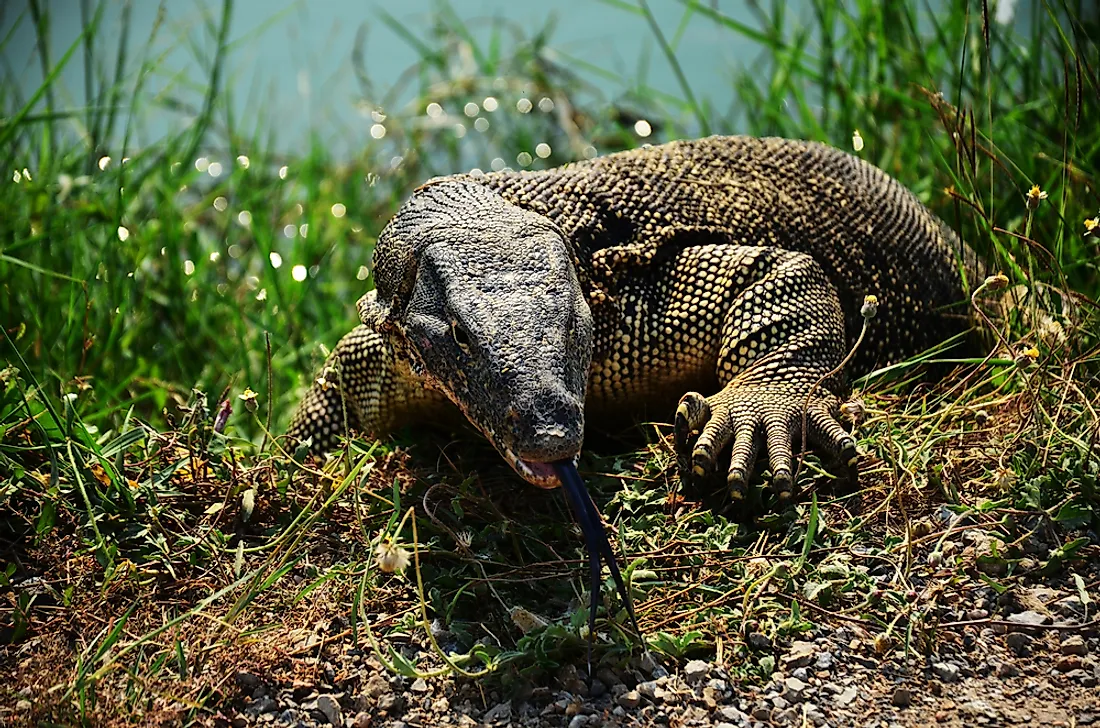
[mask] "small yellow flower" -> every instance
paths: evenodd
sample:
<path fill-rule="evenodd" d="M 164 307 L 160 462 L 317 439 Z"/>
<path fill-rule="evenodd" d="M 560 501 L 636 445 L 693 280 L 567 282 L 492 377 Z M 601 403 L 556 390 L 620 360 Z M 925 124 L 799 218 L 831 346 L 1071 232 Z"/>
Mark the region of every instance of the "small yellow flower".
<path fill-rule="evenodd" d="M 877 297 L 873 295 L 866 295 L 861 310 L 861 315 L 866 319 L 874 318 L 877 313 L 879 302 Z"/>
<path fill-rule="evenodd" d="M 857 423 L 862 419 L 865 413 L 865 407 L 863 401 L 858 398 L 853 398 L 843 403 L 840 407 L 841 414 L 850 421 Z"/>
<path fill-rule="evenodd" d="M 992 487 L 999 491 L 1008 491 L 1017 483 L 1018 477 L 1015 472 L 1008 468 L 1000 467 L 994 473 Z"/>
<path fill-rule="evenodd" d="M 1020 351 L 1015 358 L 1016 366 L 1024 367 L 1028 367 L 1034 364 L 1037 360 L 1040 353 L 1036 347 L 1032 346 Z"/>
<path fill-rule="evenodd" d="M 516 626 L 524 634 L 546 627 L 549 623 L 546 619 L 521 607 L 513 607 L 509 610 L 511 619 Z"/>
<path fill-rule="evenodd" d="M 1095 217 L 1090 219 L 1086 219 L 1084 223 L 1086 230 L 1084 234 L 1087 236 L 1094 233 L 1100 233 L 1100 217 Z"/>
<path fill-rule="evenodd" d="M 386 573 L 403 572 L 408 566 L 410 562 L 409 551 L 399 547 L 391 539 L 386 539 L 376 547 L 375 552 L 376 563 L 380 570 Z"/>
<path fill-rule="evenodd" d="M 1029 191 L 1026 198 L 1026 207 L 1031 210 L 1037 209 L 1041 201 L 1047 198 L 1048 196 L 1047 192 L 1041 190 L 1038 185 L 1033 185 Z"/>
<path fill-rule="evenodd" d="M 245 408 L 250 412 L 254 412 L 257 408 L 258 405 L 257 400 L 258 394 L 246 386 L 246 390 L 238 396 L 240 400 L 244 402 Z"/>
<path fill-rule="evenodd" d="M 995 291 L 1002 290 L 1008 287 L 1009 283 L 1009 278 L 1002 273 L 997 273 L 997 274 L 989 276 L 984 280 L 984 286 L 990 290 Z"/>

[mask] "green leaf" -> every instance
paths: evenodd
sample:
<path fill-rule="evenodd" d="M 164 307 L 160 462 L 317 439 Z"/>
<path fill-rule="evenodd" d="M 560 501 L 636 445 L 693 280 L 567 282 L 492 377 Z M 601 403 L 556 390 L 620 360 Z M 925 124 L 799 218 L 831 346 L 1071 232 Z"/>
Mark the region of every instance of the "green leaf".
<path fill-rule="evenodd" d="M 408 677 L 415 678 L 419 676 L 419 672 L 414 664 L 406 658 L 391 645 L 389 645 L 389 650 L 391 661 L 396 671 L 403 676 Z"/>

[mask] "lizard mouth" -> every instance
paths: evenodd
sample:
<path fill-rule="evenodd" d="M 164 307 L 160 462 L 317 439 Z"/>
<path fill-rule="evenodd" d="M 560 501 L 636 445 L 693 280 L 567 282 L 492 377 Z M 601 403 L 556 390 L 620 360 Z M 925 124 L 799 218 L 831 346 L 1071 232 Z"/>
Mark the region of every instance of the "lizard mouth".
<path fill-rule="evenodd" d="M 521 458 L 508 448 L 502 448 L 501 452 L 508 463 L 516 472 L 528 482 L 540 488 L 551 489 L 561 486 L 562 482 L 553 463 L 527 460 Z M 575 466 L 579 457 L 579 453 L 566 461 Z"/>

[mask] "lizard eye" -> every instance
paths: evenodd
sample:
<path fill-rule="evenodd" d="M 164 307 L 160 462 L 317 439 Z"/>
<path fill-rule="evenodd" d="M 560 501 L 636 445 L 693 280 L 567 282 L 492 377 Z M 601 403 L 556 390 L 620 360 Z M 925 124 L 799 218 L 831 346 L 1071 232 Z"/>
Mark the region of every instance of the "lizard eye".
<path fill-rule="evenodd" d="M 466 353 L 470 353 L 471 340 L 467 331 L 456 321 L 452 321 L 451 327 L 452 329 L 452 335 L 457 345 Z"/>

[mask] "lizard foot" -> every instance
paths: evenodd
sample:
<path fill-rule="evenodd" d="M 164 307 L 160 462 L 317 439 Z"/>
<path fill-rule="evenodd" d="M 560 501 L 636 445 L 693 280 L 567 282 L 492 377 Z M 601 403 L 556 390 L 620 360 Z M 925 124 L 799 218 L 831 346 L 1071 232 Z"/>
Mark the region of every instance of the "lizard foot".
<path fill-rule="evenodd" d="M 715 395 L 706 397 L 694 391 L 684 394 L 675 414 L 675 444 L 681 481 L 687 486 L 701 485 L 713 478 L 719 453 L 729 446 L 731 455 L 727 481 L 731 498 L 743 499 L 761 447 L 766 447 L 772 475 L 770 488 L 781 499 L 789 498 L 794 490 L 793 474 L 794 448 L 801 444 L 804 413 L 809 383 L 788 380 L 768 383 L 732 383 Z M 837 421 L 839 398 L 820 387 L 810 399 L 805 418 L 809 441 L 851 468 L 857 460 L 855 440 Z"/>

